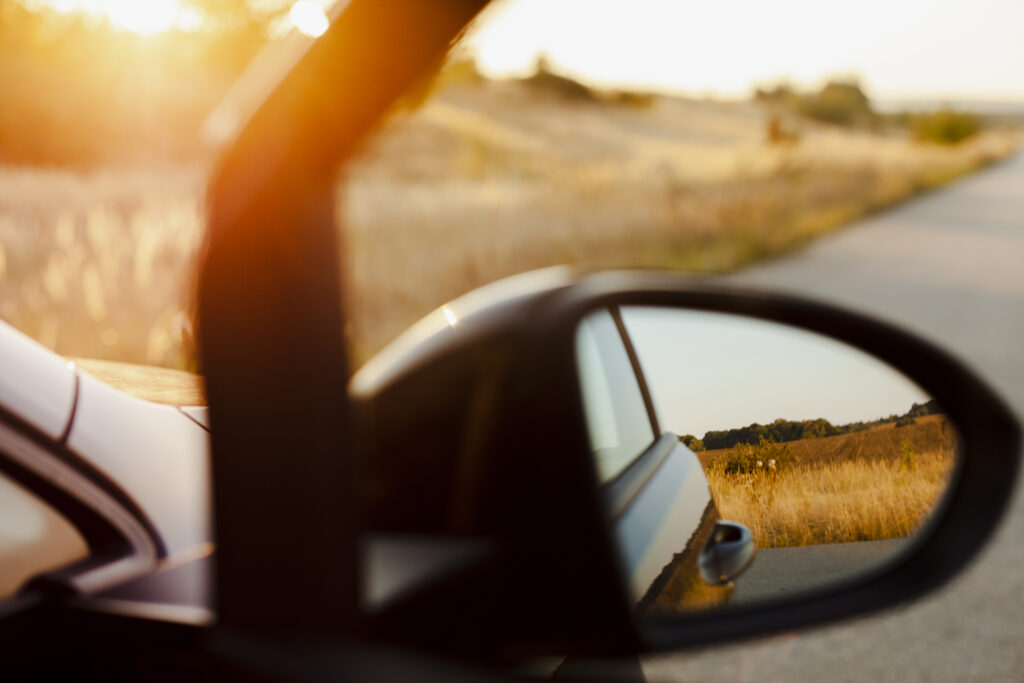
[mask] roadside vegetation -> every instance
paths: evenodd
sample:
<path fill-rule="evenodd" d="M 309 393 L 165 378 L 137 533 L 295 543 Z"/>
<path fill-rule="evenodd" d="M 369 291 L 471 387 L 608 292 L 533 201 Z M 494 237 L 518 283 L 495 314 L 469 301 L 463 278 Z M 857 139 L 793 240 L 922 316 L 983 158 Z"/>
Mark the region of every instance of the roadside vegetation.
<path fill-rule="evenodd" d="M 933 112 L 914 115 L 910 118 L 911 131 L 915 140 L 945 145 L 952 145 L 959 144 L 977 134 L 982 130 L 982 121 L 978 115 L 968 112 L 960 112 L 946 108 Z"/>
<path fill-rule="evenodd" d="M 905 117 L 879 115 L 857 85 L 828 84 L 819 93 L 782 104 L 764 101 L 728 102 L 602 91 L 556 72 L 542 59 L 535 75 L 518 81 L 488 81 L 463 61 L 446 71 L 431 97 L 401 110 L 364 149 L 345 176 L 338 213 L 347 227 L 357 359 L 365 358 L 430 309 L 478 285 L 525 270 L 567 263 L 599 267 L 651 267 L 710 273 L 726 272 L 793 250 L 845 224 L 941 186 L 1012 154 L 1022 139 L 1014 127 L 985 128 L 954 145 L 925 144 L 913 136 Z"/>
<path fill-rule="evenodd" d="M 912 534 L 927 521 L 947 487 L 955 460 L 955 436 L 943 415 L 929 415 L 898 427 L 898 421 L 840 435 L 782 443 L 760 436 L 756 444 L 741 443 L 731 448 L 701 453 L 710 486 L 722 517 L 748 525 L 759 547 L 766 548 L 903 538 Z"/>
<path fill-rule="evenodd" d="M 845 128 L 909 135 L 915 142 L 945 145 L 956 145 L 968 140 L 990 126 L 980 114 L 944 106 L 932 111 L 881 113 L 875 110 L 870 100 L 856 80 L 832 80 L 815 92 L 798 93 L 790 86 L 781 83 L 770 89 L 757 88 L 754 100 L 775 114 L 770 121 L 767 136 L 770 143 L 783 144 L 799 140 L 799 124 L 793 122 L 794 117 Z M 789 116 L 789 128 L 782 127 L 782 119 Z"/>

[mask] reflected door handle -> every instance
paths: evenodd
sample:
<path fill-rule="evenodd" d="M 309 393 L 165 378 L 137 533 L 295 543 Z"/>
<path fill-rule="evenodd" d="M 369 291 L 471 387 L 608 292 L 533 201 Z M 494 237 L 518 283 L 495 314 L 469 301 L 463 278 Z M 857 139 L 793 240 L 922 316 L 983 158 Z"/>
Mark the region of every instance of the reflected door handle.
<path fill-rule="evenodd" d="M 711 585 L 724 585 L 734 580 L 751 565 L 756 554 L 756 547 L 750 530 L 742 524 L 726 521 L 718 521 L 700 556 L 698 562 L 699 570 L 704 581 Z"/>

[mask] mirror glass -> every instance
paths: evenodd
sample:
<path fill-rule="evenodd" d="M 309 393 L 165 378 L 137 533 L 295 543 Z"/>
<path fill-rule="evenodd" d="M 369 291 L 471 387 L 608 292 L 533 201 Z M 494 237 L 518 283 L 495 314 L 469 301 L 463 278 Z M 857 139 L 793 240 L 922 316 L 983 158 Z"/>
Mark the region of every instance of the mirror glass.
<path fill-rule="evenodd" d="M 586 424 L 613 537 L 620 551 L 624 576 L 641 614 L 687 612 L 789 598 L 854 578 L 892 561 L 923 527 L 945 493 L 956 462 L 957 435 L 939 405 L 918 386 L 883 362 L 834 339 L 777 323 L 737 315 L 658 307 L 625 307 L 600 310 L 587 316 L 577 330 L 576 356 Z"/>

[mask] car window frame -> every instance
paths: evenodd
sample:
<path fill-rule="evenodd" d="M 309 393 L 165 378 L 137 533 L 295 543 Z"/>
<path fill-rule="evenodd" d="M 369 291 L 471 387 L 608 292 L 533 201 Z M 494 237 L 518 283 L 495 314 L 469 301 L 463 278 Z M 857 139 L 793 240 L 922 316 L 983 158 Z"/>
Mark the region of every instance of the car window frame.
<path fill-rule="evenodd" d="M 655 441 L 663 435 L 650 391 L 639 358 L 627 329 L 622 318 L 620 308 L 612 305 L 609 309 L 629 358 L 633 371 L 638 383 L 654 436 Z"/>
<path fill-rule="evenodd" d="M 592 315 L 607 314 L 613 323 L 615 331 L 614 336 L 609 336 L 609 342 L 618 345 L 625 353 L 631 375 L 639 391 L 643 413 L 646 418 L 650 437 L 642 446 L 634 451 L 628 451 L 628 455 L 619 466 L 608 475 L 603 472 L 602 462 L 598 456 L 598 449 L 591 448 L 594 454 L 594 461 L 600 486 L 604 488 L 621 478 L 624 473 L 632 468 L 663 436 L 648 385 L 636 352 L 617 306 L 612 306 L 594 311 Z M 581 397 L 585 395 L 583 371 L 579 370 Z M 608 360 L 598 347 L 602 367 Z M 589 403 L 584 396 L 583 404 L 586 408 Z M 588 433 L 591 430 L 588 417 Z"/>

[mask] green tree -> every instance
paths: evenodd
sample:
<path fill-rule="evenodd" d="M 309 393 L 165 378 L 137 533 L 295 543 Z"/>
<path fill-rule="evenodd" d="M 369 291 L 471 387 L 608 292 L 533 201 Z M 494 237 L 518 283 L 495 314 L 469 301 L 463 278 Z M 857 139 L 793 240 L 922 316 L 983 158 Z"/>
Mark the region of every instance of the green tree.
<path fill-rule="evenodd" d="M 821 438 L 838 434 L 841 431 L 835 427 L 829 422 L 822 418 L 809 421 L 805 423 L 801 438 L 805 439 L 812 438 Z"/>
<path fill-rule="evenodd" d="M 804 116 L 827 123 L 844 126 L 873 124 L 877 117 L 871 106 L 870 100 L 856 81 L 830 81 L 817 93 L 803 96 L 800 101 L 799 110 Z"/>
<path fill-rule="evenodd" d="M 957 144 L 977 134 L 981 129 L 981 120 L 977 115 L 965 112 L 959 112 L 949 109 L 943 109 L 932 113 L 915 115 L 911 120 L 911 132 L 915 139 L 919 141 L 950 145 Z"/>
<path fill-rule="evenodd" d="M 705 450 L 704 442 L 691 434 L 687 434 L 679 437 L 679 440 L 687 447 L 694 452 L 701 452 Z"/>

